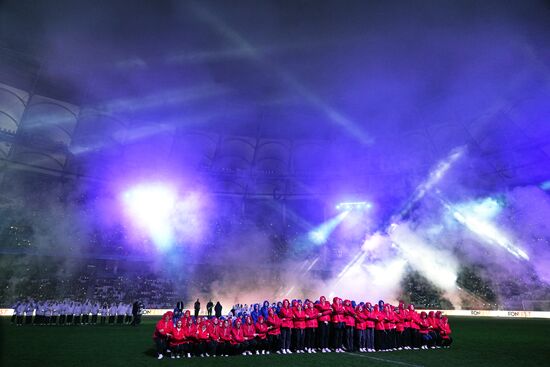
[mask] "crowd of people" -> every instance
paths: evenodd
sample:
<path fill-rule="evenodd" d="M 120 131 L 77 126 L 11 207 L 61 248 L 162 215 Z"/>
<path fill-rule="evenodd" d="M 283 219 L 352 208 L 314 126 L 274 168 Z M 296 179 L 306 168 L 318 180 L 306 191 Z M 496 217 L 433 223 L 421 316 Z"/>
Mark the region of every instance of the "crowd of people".
<path fill-rule="evenodd" d="M 93 325 L 100 324 L 121 325 L 125 324 L 134 326 L 140 324 L 143 305 L 137 301 L 132 304 L 126 304 L 121 302 L 108 304 L 90 300 L 80 301 L 75 301 L 68 299 L 60 301 L 52 300 L 40 301 L 28 300 L 18 302 L 12 306 L 14 311 L 11 322 L 17 326 L 28 325 Z"/>
<path fill-rule="evenodd" d="M 267 301 L 253 305 L 251 310 L 244 307 L 234 307 L 226 317 L 210 317 L 192 316 L 190 311 L 184 311 L 179 307 L 165 313 L 156 325 L 153 336 L 159 360 L 168 354 L 173 358 L 200 356 L 209 357 L 234 355 L 311 353 L 370 352 L 450 347 L 452 342 L 451 331 L 447 318 L 440 312 L 417 312 L 412 304 L 407 306 L 401 301 L 397 307 L 380 300 L 375 306 L 368 302 L 357 303 L 335 297 L 331 303 L 323 296 L 317 301 L 286 300 L 271 304 Z"/>

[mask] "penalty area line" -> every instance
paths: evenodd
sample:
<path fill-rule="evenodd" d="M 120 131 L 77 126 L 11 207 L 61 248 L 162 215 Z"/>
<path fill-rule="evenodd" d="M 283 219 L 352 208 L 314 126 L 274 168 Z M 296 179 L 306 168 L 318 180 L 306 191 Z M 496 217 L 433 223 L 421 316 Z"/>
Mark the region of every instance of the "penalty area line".
<path fill-rule="evenodd" d="M 415 367 L 423 367 L 422 365 L 418 365 L 404 362 L 386 359 L 370 356 L 361 354 L 351 353 L 347 352 L 346 354 L 354 356 L 367 358 L 379 361 L 395 364 L 404 366 Z"/>

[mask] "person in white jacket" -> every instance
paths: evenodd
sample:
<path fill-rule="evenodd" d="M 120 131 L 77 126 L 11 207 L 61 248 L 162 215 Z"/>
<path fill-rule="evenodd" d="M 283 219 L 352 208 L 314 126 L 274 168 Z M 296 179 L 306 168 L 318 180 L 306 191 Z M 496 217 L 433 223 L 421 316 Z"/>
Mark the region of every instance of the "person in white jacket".
<path fill-rule="evenodd" d="M 117 311 L 117 307 L 115 303 L 112 303 L 109 309 L 109 316 L 108 323 L 110 324 L 114 324 L 115 322 Z"/>
<path fill-rule="evenodd" d="M 96 302 L 92 304 L 91 311 L 92 316 L 91 317 L 91 324 L 94 325 L 97 323 L 98 315 L 100 307 L 99 303 L 97 302 Z"/>

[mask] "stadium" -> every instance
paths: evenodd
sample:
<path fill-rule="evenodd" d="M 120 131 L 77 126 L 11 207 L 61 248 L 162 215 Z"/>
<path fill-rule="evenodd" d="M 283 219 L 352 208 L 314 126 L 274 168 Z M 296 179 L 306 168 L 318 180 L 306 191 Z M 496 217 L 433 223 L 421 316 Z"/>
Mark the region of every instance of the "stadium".
<path fill-rule="evenodd" d="M 549 1 L 445 0 L 385 1 L 357 0 L 115 0 L 104 3 L 62 0 L 4 0 L 0 5 L 0 359 L 2 366 L 313 366 L 546 366 L 550 358 L 547 331 L 550 326 L 550 7 Z"/>

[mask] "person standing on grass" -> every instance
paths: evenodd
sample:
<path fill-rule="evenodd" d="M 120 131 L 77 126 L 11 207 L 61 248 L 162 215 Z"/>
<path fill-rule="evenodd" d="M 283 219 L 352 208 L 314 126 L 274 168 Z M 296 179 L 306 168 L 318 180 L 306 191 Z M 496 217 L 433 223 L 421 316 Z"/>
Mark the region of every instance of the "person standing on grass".
<path fill-rule="evenodd" d="M 366 345 L 366 329 L 367 319 L 364 312 L 364 306 L 360 303 L 355 310 L 355 325 L 356 339 L 357 343 L 356 344 L 356 348 L 361 352 L 367 352 Z"/>
<path fill-rule="evenodd" d="M 308 316 L 302 307 L 302 303 L 297 303 L 295 308 L 293 310 L 293 330 L 296 336 L 296 353 L 305 353 L 305 339 L 306 319 Z"/>
<path fill-rule="evenodd" d="M 108 302 L 104 302 L 100 310 L 100 324 L 103 325 L 105 324 L 109 313 L 109 307 L 107 303 Z"/>
<path fill-rule="evenodd" d="M 355 350 L 354 345 L 354 340 L 355 322 L 356 322 L 355 318 L 356 314 L 355 313 L 355 309 L 352 304 L 350 300 L 344 300 L 344 308 L 345 314 L 344 312 L 345 324 L 345 347 L 348 352 L 352 352 Z"/>
<path fill-rule="evenodd" d="M 16 308 L 15 310 L 16 316 L 16 322 L 17 326 L 22 326 L 24 317 L 24 313 L 26 308 L 26 306 L 25 302 L 20 302 Z"/>
<path fill-rule="evenodd" d="M 410 304 L 409 303 L 408 312 L 407 311 L 408 316 L 410 333 L 410 347 L 416 350 L 420 348 L 421 344 L 421 338 L 419 334 L 419 317 L 418 313 L 414 310 L 414 305 Z"/>
<path fill-rule="evenodd" d="M 171 352 L 171 358 L 179 358 L 184 352 L 185 335 L 185 331 L 182 325 L 182 321 L 181 319 L 176 322 L 176 324 L 172 331 L 171 335 L 169 339 L 169 345 Z"/>
<path fill-rule="evenodd" d="M 16 317 L 17 313 L 16 312 L 18 305 L 19 307 L 20 301 L 17 301 L 12 307 L 13 311 L 10 322 L 11 322 L 12 325 L 15 325 L 16 323 Z"/>
<path fill-rule="evenodd" d="M 138 301 L 135 301 L 132 305 L 132 311 L 131 309 L 132 315 L 132 319 L 131 326 L 137 326 L 140 322 L 141 313 L 140 304 Z"/>
<path fill-rule="evenodd" d="M 402 315 L 402 310 L 399 308 L 395 308 L 394 317 L 394 321 L 396 325 L 396 346 L 398 350 L 402 350 L 404 346 L 404 329 L 405 331 L 404 323 Z"/>
<path fill-rule="evenodd" d="M 85 300 L 87 301 L 83 303 L 82 308 L 82 324 L 86 325 L 89 324 L 89 315 L 91 311 L 91 304 L 89 300 Z"/>
<path fill-rule="evenodd" d="M 231 342 L 232 338 L 231 325 L 230 321 L 225 319 L 220 327 L 219 334 L 219 342 L 218 349 L 220 354 L 227 357 L 231 352 Z"/>
<path fill-rule="evenodd" d="M 126 312 L 126 306 L 121 302 L 119 302 L 119 305 L 118 305 L 116 310 L 117 314 L 117 323 L 118 325 L 122 325 L 124 321 L 124 319 Z"/>
<path fill-rule="evenodd" d="M 387 347 L 388 350 L 396 350 L 395 332 L 396 326 L 394 321 L 394 317 L 393 308 L 391 304 L 385 304 L 385 316 L 386 314 L 385 324 Z"/>
<path fill-rule="evenodd" d="M 282 354 L 292 354 L 290 349 L 291 343 L 291 331 L 293 327 L 293 311 L 290 307 L 290 303 L 288 299 L 284 299 L 279 314 L 281 321 L 281 332 Z"/>
<path fill-rule="evenodd" d="M 440 333 L 439 335 L 441 313 L 439 310 L 438 313 L 439 317 L 436 317 L 436 314 L 432 311 L 431 310 L 428 314 L 428 322 L 430 326 L 430 329 L 429 334 L 432 338 L 433 342 L 432 348 L 435 348 L 440 345 Z"/>
<path fill-rule="evenodd" d="M 453 341 L 451 334 L 452 332 L 447 317 L 442 317 L 439 326 L 439 334 L 441 338 L 441 346 L 445 348 L 449 348 Z"/>
<path fill-rule="evenodd" d="M 171 318 L 171 312 L 167 312 L 163 315 L 162 319 L 157 322 L 153 335 L 153 339 L 155 343 L 159 361 L 161 359 L 162 359 L 167 347 L 167 341 L 171 336 L 173 324 Z"/>
<path fill-rule="evenodd" d="M 201 322 L 198 326 L 197 343 L 196 348 L 197 346 L 197 353 L 202 357 L 208 357 L 210 356 L 209 352 L 212 348 L 211 338 L 210 337 L 210 333 L 208 329 L 208 322 Z"/>
<path fill-rule="evenodd" d="M 74 324 L 77 325 L 81 325 L 82 313 L 83 310 L 81 302 L 77 302 L 75 305 L 74 312 Z"/>
<path fill-rule="evenodd" d="M 316 303 L 315 307 L 318 313 L 318 322 L 319 326 L 317 331 L 319 338 L 319 346 L 322 352 L 325 353 L 330 352 L 329 345 L 329 331 L 331 316 L 332 311 L 331 306 L 324 296 L 321 296 L 318 303 Z"/>
<path fill-rule="evenodd" d="M 247 350 L 248 344 L 245 340 L 243 331 L 242 326 L 241 318 L 237 318 L 234 326 L 231 331 L 232 335 L 232 338 L 231 342 L 234 355 L 235 354 L 249 355 Z"/>
<path fill-rule="evenodd" d="M 212 316 L 212 312 L 214 305 L 211 299 L 207 304 L 206 306 L 207 310 L 207 316 L 210 318 Z"/>
<path fill-rule="evenodd" d="M 278 354 L 282 353 L 282 349 L 280 341 L 281 330 L 280 329 L 282 321 L 275 312 L 275 308 L 270 308 L 268 311 L 268 317 L 266 321 L 267 326 L 268 330 L 268 339 L 270 350 Z"/>
<path fill-rule="evenodd" d="M 375 323 L 375 336 L 374 340 L 375 344 L 375 351 L 382 351 L 386 350 L 386 341 L 385 322 L 384 324 L 385 319 L 385 315 L 384 311 L 379 309 L 379 305 L 374 305 Z"/>
<path fill-rule="evenodd" d="M 220 323 L 218 318 L 214 316 L 209 324 L 210 342 L 210 348 L 208 353 L 211 355 L 221 355 L 220 348 Z"/>
<path fill-rule="evenodd" d="M 222 306 L 220 302 L 218 301 L 217 300 L 215 307 L 214 306 L 215 315 L 218 319 L 219 318 L 222 316 Z"/>
<path fill-rule="evenodd" d="M 366 346 L 367 352 L 374 352 L 375 350 L 374 337 L 375 339 L 374 326 L 375 328 L 376 315 L 374 314 L 374 310 L 370 302 L 366 302 L 365 306 L 364 313 L 366 317 Z"/>
<path fill-rule="evenodd" d="M 128 325 L 130 325 L 132 321 L 132 312 L 133 308 L 132 304 L 128 303 L 130 304 L 125 304 L 125 319 L 124 323 Z"/>
<path fill-rule="evenodd" d="M 342 299 L 338 297 L 334 297 L 332 305 L 332 314 L 331 318 L 333 329 L 333 344 L 335 352 L 339 353 L 344 352 L 342 343 L 343 341 L 343 335 L 345 324 L 344 319 L 344 313 L 345 311 L 342 303 Z"/>
<path fill-rule="evenodd" d="M 67 304 L 66 313 L 66 325 L 71 325 L 73 321 L 74 305 L 75 304 L 71 301 L 69 302 L 68 300 Z"/>
<path fill-rule="evenodd" d="M 26 302 L 25 313 L 25 324 L 27 325 L 31 325 L 32 323 L 33 315 L 35 308 L 34 303 L 32 300 L 28 300 L 27 304 Z"/>
<path fill-rule="evenodd" d="M 255 324 L 256 337 L 257 345 L 257 354 L 269 354 L 269 343 L 267 337 L 268 327 L 264 319 L 263 315 L 260 315 L 257 322 Z"/>
<path fill-rule="evenodd" d="M 429 333 L 430 329 L 430 324 L 428 320 L 427 314 L 424 310 L 420 314 L 420 318 L 418 322 L 419 329 L 419 333 L 421 340 L 421 349 L 427 349 L 431 347 L 433 342 L 432 338 Z"/>
<path fill-rule="evenodd" d="M 194 314 L 195 318 L 198 318 L 200 310 L 200 303 L 198 298 L 194 304 L 194 309 L 195 313 Z"/>
<path fill-rule="evenodd" d="M 190 317 L 185 320 L 187 320 L 187 324 L 185 327 L 184 325 L 186 340 L 189 344 L 187 349 L 188 357 L 192 357 L 190 356 L 195 353 L 195 352 L 194 348 L 197 341 L 198 332 L 197 325 L 194 323 L 193 318 Z"/>
<path fill-rule="evenodd" d="M 304 305 L 304 311 L 306 315 L 305 343 L 305 347 L 308 353 L 316 353 L 315 349 L 316 337 L 316 331 L 318 327 L 318 312 L 315 308 L 312 302 L 308 300 Z"/>
<path fill-rule="evenodd" d="M 115 324 L 116 318 L 117 307 L 115 303 L 112 303 L 109 309 L 109 314 L 108 323 L 111 325 Z"/>
<path fill-rule="evenodd" d="M 257 348 L 258 344 L 256 338 L 257 334 L 256 333 L 256 328 L 253 320 L 251 316 L 246 316 L 244 324 L 242 325 L 243 333 L 244 338 L 247 344 L 248 351 L 247 352 L 249 355 L 254 353 L 259 354 Z"/>
<path fill-rule="evenodd" d="M 61 303 L 57 302 L 56 301 L 53 305 L 52 310 L 52 314 L 50 322 L 52 325 L 56 325 L 58 320 L 59 312 L 60 306 L 61 308 Z"/>
<path fill-rule="evenodd" d="M 100 306 L 99 302 L 94 302 L 91 308 L 92 317 L 91 318 L 91 323 L 92 325 L 96 325 L 97 323 Z"/>

